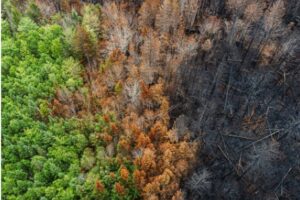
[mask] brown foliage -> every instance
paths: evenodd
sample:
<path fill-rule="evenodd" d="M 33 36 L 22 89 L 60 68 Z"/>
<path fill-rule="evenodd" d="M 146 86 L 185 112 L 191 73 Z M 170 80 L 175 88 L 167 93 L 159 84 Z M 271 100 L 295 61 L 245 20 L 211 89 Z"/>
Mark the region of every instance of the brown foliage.
<path fill-rule="evenodd" d="M 93 42 L 90 34 L 88 31 L 87 32 L 83 26 L 78 25 L 73 39 L 73 47 L 75 51 L 78 55 L 83 57 L 88 63 L 90 65 L 92 59 L 95 57 L 96 53 L 96 46 L 94 42 Z"/>
<path fill-rule="evenodd" d="M 60 2 L 60 6 L 62 10 L 63 11 L 69 13 L 74 9 L 77 13 L 80 13 L 82 5 L 80 1 L 81 0 L 61 0 Z"/>

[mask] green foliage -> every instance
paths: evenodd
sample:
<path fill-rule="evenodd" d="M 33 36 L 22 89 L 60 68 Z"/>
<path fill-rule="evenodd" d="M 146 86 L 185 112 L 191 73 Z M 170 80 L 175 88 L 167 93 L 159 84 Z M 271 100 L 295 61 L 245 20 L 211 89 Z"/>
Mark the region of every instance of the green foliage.
<path fill-rule="evenodd" d="M 96 5 L 88 4 L 86 5 L 85 5 L 83 9 L 83 13 L 82 24 L 89 33 L 90 33 L 93 40 L 97 40 L 100 36 L 101 38 L 101 26 L 100 28 L 101 20 L 101 13 L 100 8 Z"/>
<path fill-rule="evenodd" d="M 2 64 L 3 68 L 2 73 L 2 92 L 3 96 L 2 100 L 3 110 L 2 114 L 3 146 L 3 186 L 2 194 L 5 199 L 39 199 L 44 196 L 47 199 L 72 199 L 76 196 L 75 191 L 75 186 L 70 187 L 68 179 L 70 179 L 80 172 L 79 162 L 79 158 L 88 143 L 83 133 L 78 130 L 78 122 L 70 120 L 51 119 L 48 105 L 48 101 L 53 95 L 56 87 L 63 86 L 75 89 L 81 85 L 82 81 L 80 77 L 80 65 L 74 59 L 66 57 L 64 46 L 63 32 L 61 27 L 57 25 L 44 26 L 40 27 L 28 18 L 21 18 L 14 37 L 8 28 L 8 23 L 5 19 L 2 22 L 4 28 L 2 32 Z M 52 184 L 59 184 L 52 196 L 47 193 L 48 189 Z M 48 119 L 49 123 L 37 120 L 37 115 L 39 115 L 44 119 Z M 73 84 L 67 84 L 70 79 L 74 80 Z M 66 191 L 63 193 L 56 191 Z"/>
<path fill-rule="evenodd" d="M 93 150 L 90 148 L 86 148 L 84 151 L 83 155 L 81 159 L 81 165 L 83 168 L 88 170 L 92 168 L 95 163 L 95 156 Z"/>
<path fill-rule="evenodd" d="M 74 89 L 81 87 L 83 83 L 81 78 L 82 72 L 82 68 L 79 62 L 74 60 L 73 58 L 66 59 L 63 63 L 64 68 L 66 69 L 66 73 L 71 75 L 69 79 L 66 82 L 66 86 L 72 91 L 76 90 Z"/>
<path fill-rule="evenodd" d="M 107 58 L 109 59 L 105 59 L 104 62 L 100 65 L 99 70 L 100 72 L 104 72 L 107 68 L 108 69 L 112 67 L 112 63 L 111 59 Z"/>
<path fill-rule="evenodd" d="M 123 87 L 121 82 L 117 82 L 114 87 L 114 91 L 118 94 L 120 94 L 122 91 Z"/>
<path fill-rule="evenodd" d="M 84 95 L 88 96 L 89 92 L 87 88 L 83 86 L 83 68 L 79 61 L 70 56 L 70 49 L 71 41 L 79 58 L 89 60 L 95 57 L 96 42 L 101 37 L 100 22 L 100 9 L 96 6 L 84 6 L 83 17 L 79 16 L 75 11 L 68 16 L 60 14 L 52 18 L 52 24 L 41 25 L 36 23 L 43 23 L 38 7 L 31 0 L 24 8 L 26 18 L 22 17 L 17 8 L 9 1 L 4 1 L 4 15 L 2 21 L 2 114 L 2 198 L 10 200 L 41 200 L 108 199 L 137 199 L 138 195 L 132 176 L 133 164 L 126 161 L 126 167 L 131 172 L 128 180 L 121 179 L 119 171 L 121 167 L 116 158 L 107 155 L 104 141 L 97 136 L 104 131 L 110 132 L 111 127 L 103 118 L 101 114 L 79 118 L 62 119 L 51 115 L 50 105 L 55 95 L 55 91 L 59 88 L 65 89 L 71 92 L 79 91 Z M 115 191 L 114 184 L 118 182 L 125 186 L 126 193 L 121 196 Z M 94 186 L 98 180 L 103 182 L 105 189 L 102 193 Z M 54 23 L 63 20 L 67 23 L 66 27 Z M 122 85 L 116 85 L 116 92 L 121 92 Z M 111 122 L 115 122 L 115 117 L 110 115 Z M 110 177 L 111 173 L 115 173 L 116 177 Z"/>
<path fill-rule="evenodd" d="M 49 105 L 47 101 L 45 100 L 41 100 L 39 105 L 38 108 L 39 112 L 41 116 L 41 117 L 46 118 L 47 118 L 47 117 L 51 112 L 50 108 L 49 110 Z"/>

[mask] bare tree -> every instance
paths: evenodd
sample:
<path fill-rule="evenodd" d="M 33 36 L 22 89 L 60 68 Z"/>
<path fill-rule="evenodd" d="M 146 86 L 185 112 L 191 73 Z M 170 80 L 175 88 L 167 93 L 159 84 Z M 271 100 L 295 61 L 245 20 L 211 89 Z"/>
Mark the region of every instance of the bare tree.
<path fill-rule="evenodd" d="M 180 23 L 180 11 L 179 4 L 178 0 L 164 0 L 162 5 L 160 9 L 156 18 L 156 25 L 162 33 L 173 33 L 178 27 Z"/>
<path fill-rule="evenodd" d="M 108 3 L 106 4 L 105 4 L 102 10 L 105 16 L 105 26 L 107 30 L 107 34 L 108 40 L 107 49 L 109 53 L 113 51 L 115 49 L 120 49 L 124 54 L 128 48 L 128 46 L 133 36 L 133 30 L 131 29 L 129 20 L 125 13 L 119 9 L 115 3 Z"/>
<path fill-rule="evenodd" d="M 181 0 L 181 15 L 184 16 L 184 20 L 187 27 L 192 27 L 194 24 L 197 14 L 202 2 L 200 1 L 202 0 Z"/>
<path fill-rule="evenodd" d="M 159 0 L 147 0 L 145 1 L 144 1 L 140 9 L 139 10 L 139 24 L 142 26 L 146 26 L 153 27 L 155 22 L 156 15 L 159 10 L 160 2 Z"/>
<path fill-rule="evenodd" d="M 160 57 L 160 45 L 161 45 L 160 41 L 155 32 L 149 31 L 147 35 L 144 40 L 144 42 L 141 48 L 142 60 L 144 65 L 148 67 L 156 67 L 158 61 Z"/>
<path fill-rule="evenodd" d="M 129 102 L 133 104 L 133 105 L 137 107 L 140 103 L 140 92 L 141 94 L 140 86 L 139 82 L 135 80 L 132 84 L 126 84 L 124 90 L 125 88 L 124 92 L 125 91 L 128 97 Z"/>
<path fill-rule="evenodd" d="M 261 18 L 263 14 L 263 10 L 264 6 L 263 3 L 259 2 L 253 2 L 249 4 L 248 4 L 245 9 L 244 15 L 247 21 L 252 22 L 256 22 Z"/>
<path fill-rule="evenodd" d="M 264 23 L 264 27 L 266 32 L 269 33 L 275 29 L 276 29 L 281 25 L 283 16 L 284 16 L 285 12 L 285 8 L 284 1 L 282 0 L 277 0 L 272 6 L 269 11 L 265 14 Z"/>
<path fill-rule="evenodd" d="M 270 141 L 262 141 L 261 143 L 254 146 L 248 157 L 248 161 L 247 170 L 249 174 L 250 179 L 256 180 L 263 177 L 268 177 L 267 173 L 273 173 L 269 170 L 272 168 L 272 164 L 276 161 L 282 158 L 283 156 L 282 152 L 279 150 L 280 144 L 280 143 L 273 139 Z"/>

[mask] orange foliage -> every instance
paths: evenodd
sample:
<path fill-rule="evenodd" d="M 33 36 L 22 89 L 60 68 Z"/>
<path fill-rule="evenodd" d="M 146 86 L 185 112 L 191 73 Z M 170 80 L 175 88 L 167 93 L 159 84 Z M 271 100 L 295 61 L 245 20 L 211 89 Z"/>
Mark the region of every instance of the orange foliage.
<path fill-rule="evenodd" d="M 141 95 L 142 99 L 146 99 L 150 97 L 151 96 L 150 93 L 149 87 L 143 82 L 141 82 L 142 94 Z"/>
<path fill-rule="evenodd" d="M 109 143 L 112 141 L 113 137 L 107 133 L 103 133 L 102 135 L 101 133 L 101 138 L 104 142 Z"/>
<path fill-rule="evenodd" d="M 177 174 L 182 176 L 186 175 L 187 171 L 187 170 L 189 167 L 189 162 L 188 164 L 187 160 L 183 159 L 180 159 L 180 160 L 176 162 L 175 166 L 176 170 L 176 173 L 179 173 Z"/>
<path fill-rule="evenodd" d="M 157 181 L 162 185 L 168 185 L 173 177 L 174 177 L 174 175 L 172 171 L 168 169 L 165 169 L 163 173 L 157 177 Z"/>
<path fill-rule="evenodd" d="M 111 120 L 110 119 L 109 115 L 105 114 L 103 116 L 104 121 L 107 123 Z"/>
<path fill-rule="evenodd" d="M 119 131 L 119 129 L 116 123 L 110 123 L 110 127 L 113 134 L 117 134 Z"/>
<path fill-rule="evenodd" d="M 125 168 L 127 167 L 122 167 L 120 171 L 120 175 L 123 180 L 128 180 L 129 175 L 129 171 Z"/>
<path fill-rule="evenodd" d="M 157 121 L 153 126 L 150 131 L 149 133 L 149 137 L 150 137 L 152 141 L 158 140 L 162 140 L 162 141 L 166 138 L 167 128 L 161 121 Z"/>
<path fill-rule="evenodd" d="M 112 172 L 110 172 L 110 177 L 115 178 L 115 174 Z"/>
<path fill-rule="evenodd" d="M 143 170 L 135 170 L 133 173 L 133 177 L 136 184 L 139 185 L 143 185 L 145 184 L 145 180 L 146 174 Z"/>
<path fill-rule="evenodd" d="M 142 147 L 144 148 L 148 146 L 151 142 L 150 138 L 146 135 L 144 133 L 140 133 L 137 139 L 137 141 L 136 148 L 140 148 Z"/>
<path fill-rule="evenodd" d="M 157 83 L 159 84 L 156 84 L 150 87 L 150 92 L 152 97 L 157 98 L 161 98 L 163 95 L 163 91 L 164 87 L 162 83 Z"/>
<path fill-rule="evenodd" d="M 102 181 L 97 180 L 96 183 L 96 188 L 100 193 L 104 191 L 105 189 L 104 185 L 100 182 Z"/>
<path fill-rule="evenodd" d="M 117 182 L 116 184 L 115 182 L 115 189 L 118 194 L 122 196 L 123 195 L 125 194 L 125 189 L 123 185 L 121 183 Z"/>
<path fill-rule="evenodd" d="M 155 163 L 156 158 L 155 153 L 154 151 L 148 148 L 146 148 L 143 153 L 143 155 L 141 159 L 140 166 L 141 164 L 141 169 L 145 171 L 150 171 L 155 170 L 156 166 L 156 161 Z"/>
<path fill-rule="evenodd" d="M 177 191 L 173 197 L 172 196 L 172 200 L 184 200 L 184 197 L 182 192 L 181 191 Z"/>
<path fill-rule="evenodd" d="M 129 142 L 125 139 L 121 139 L 118 144 L 119 144 L 120 148 L 124 150 L 129 151 L 131 147 L 130 146 Z"/>
<path fill-rule="evenodd" d="M 121 49 L 115 49 L 110 55 L 109 57 L 110 61 L 116 64 L 121 62 L 121 61 L 125 60 L 125 55 L 119 50 Z"/>

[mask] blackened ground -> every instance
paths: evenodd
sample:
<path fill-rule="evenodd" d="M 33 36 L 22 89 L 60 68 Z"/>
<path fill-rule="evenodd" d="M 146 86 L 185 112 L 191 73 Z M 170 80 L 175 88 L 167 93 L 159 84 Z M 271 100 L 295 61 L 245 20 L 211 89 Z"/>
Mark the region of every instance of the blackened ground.
<path fill-rule="evenodd" d="M 193 139 L 201 141 L 202 148 L 198 156 L 199 160 L 198 165 L 191 171 L 189 176 L 181 183 L 186 195 L 186 199 L 194 200 L 199 199 L 300 199 L 300 71 L 299 28 L 296 27 L 291 34 L 283 36 L 297 39 L 293 53 L 287 52 L 271 59 L 267 64 L 262 64 L 259 53 L 259 44 L 264 43 L 264 39 L 259 36 L 255 38 L 252 46 L 248 50 L 239 43 L 230 44 L 225 35 L 223 40 L 215 40 L 213 49 L 208 53 L 200 52 L 194 57 L 182 63 L 177 75 L 178 90 L 170 95 L 174 109 L 170 112 L 173 120 L 180 116 L 186 118 L 187 126 L 193 134 Z M 284 42 L 286 38 L 277 38 L 279 42 Z"/>
<path fill-rule="evenodd" d="M 173 103 L 178 108 L 173 110 L 172 114 L 175 118 L 180 115 L 185 115 L 189 122 L 188 127 L 194 133 L 193 138 L 202 141 L 202 149 L 199 155 L 199 164 L 183 184 L 187 192 L 189 199 L 235 199 L 263 199 L 279 197 L 290 199 L 300 199 L 300 193 L 300 103 L 300 68 L 299 63 L 295 62 L 299 57 L 290 58 L 283 68 L 276 65 L 261 69 L 251 64 L 242 66 L 232 60 L 225 54 L 218 59 L 212 64 L 203 63 L 200 55 L 188 62 L 187 66 L 183 66 L 180 74 L 182 78 L 181 89 L 184 95 L 173 96 Z M 189 190 L 189 182 L 193 176 L 197 176 L 205 168 L 211 173 L 206 181 L 211 182 L 210 187 L 205 190 Z"/>

